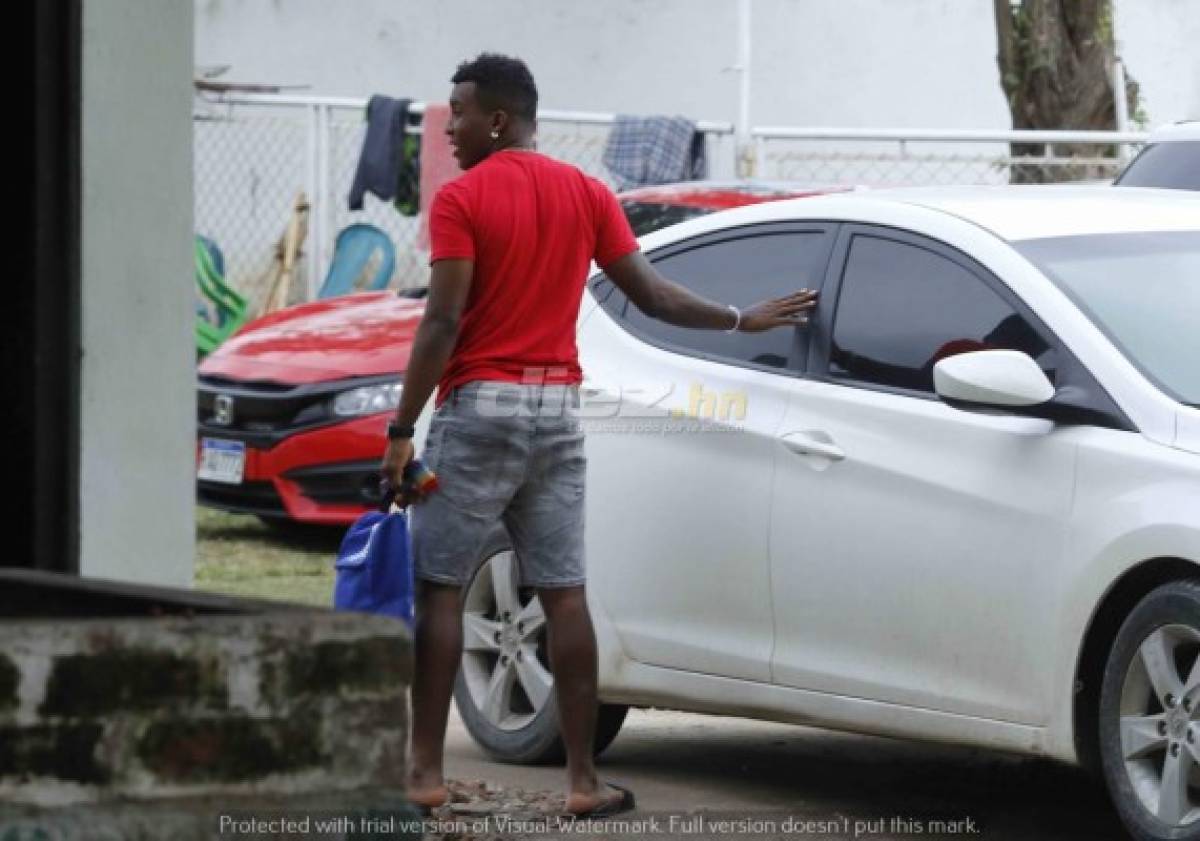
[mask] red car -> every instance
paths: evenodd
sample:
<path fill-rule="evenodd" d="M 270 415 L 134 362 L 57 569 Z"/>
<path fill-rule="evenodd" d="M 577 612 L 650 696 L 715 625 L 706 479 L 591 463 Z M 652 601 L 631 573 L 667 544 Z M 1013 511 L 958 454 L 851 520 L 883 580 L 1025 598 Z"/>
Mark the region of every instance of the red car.
<path fill-rule="evenodd" d="M 390 292 L 361 293 L 294 306 L 251 322 L 204 360 L 199 368 L 197 466 L 199 503 L 214 508 L 253 514 L 272 522 L 348 525 L 373 506 L 378 494 L 378 469 L 385 444 L 385 427 L 397 404 L 414 334 L 423 313 L 423 289 L 398 294 Z M 621 203 L 637 236 L 712 211 L 760 202 L 840 191 L 847 187 L 800 188 L 793 185 L 746 182 L 692 182 L 638 189 L 620 194 Z"/>

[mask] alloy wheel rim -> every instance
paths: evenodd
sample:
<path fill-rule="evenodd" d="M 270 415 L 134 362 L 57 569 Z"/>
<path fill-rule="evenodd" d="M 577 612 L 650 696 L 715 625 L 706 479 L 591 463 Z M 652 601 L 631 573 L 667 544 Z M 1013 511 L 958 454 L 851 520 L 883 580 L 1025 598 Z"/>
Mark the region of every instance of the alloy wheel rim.
<path fill-rule="evenodd" d="M 510 549 L 493 555 L 485 561 L 469 586 L 464 601 L 463 623 L 464 637 L 462 668 L 464 679 L 473 704 L 487 722 L 502 731 L 516 731 L 528 726 L 549 701 L 553 690 L 553 679 L 548 666 L 545 619 L 540 601 L 532 590 L 519 587 L 518 559 Z"/>
<path fill-rule="evenodd" d="M 1121 759 L 1132 788 L 1144 809 L 1169 827 L 1183 827 L 1200 820 L 1200 640 L 1200 630 L 1186 625 L 1172 624 L 1157 628 L 1141 642 L 1127 669 L 1120 698 L 1119 715 Z"/>

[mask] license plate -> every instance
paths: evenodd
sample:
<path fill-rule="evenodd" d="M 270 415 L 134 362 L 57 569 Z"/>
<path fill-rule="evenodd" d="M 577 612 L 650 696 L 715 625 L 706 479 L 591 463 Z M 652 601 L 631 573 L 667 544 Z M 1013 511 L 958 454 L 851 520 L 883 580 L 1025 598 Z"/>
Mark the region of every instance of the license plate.
<path fill-rule="evenodd" d="M 199 479 L 231 484 L 240 484 L 243 480 L 245 461 L 245 446 L 243 442 L 204 438 L 201 442 L 201 455 L 197 474 Z"/>

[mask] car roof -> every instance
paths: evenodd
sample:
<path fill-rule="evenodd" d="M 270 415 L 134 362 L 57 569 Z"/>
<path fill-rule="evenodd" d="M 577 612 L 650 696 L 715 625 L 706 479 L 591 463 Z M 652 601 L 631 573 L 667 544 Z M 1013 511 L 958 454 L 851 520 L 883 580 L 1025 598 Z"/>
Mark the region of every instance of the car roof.
<path fill-rule="evenodd" d="M 617 195 L 620 201 L 681 206 L 711 209 L 724 209 L 786 198 L 797 198 L 828 194 L 856 189 L 853 185 L 827 185 L 780 181 L 736 180 L 723 181 L 705 180 L 646 186 L 623 191 Z"/>
<path fill-rule="evenodd" d="M 1151 132 L 1148 138 L 1148 143 L 1169 142 L 1173 141 L 1200 140 L 1200 120 L 1187 120 L 1158 127 Z"/>
<path fill-rule="evenodd" d="M 815 198 L 766 203 L 743 209 L 706 217 L 709 226 L 716 228 L 724 221 L 761 222 L 800 218 L 870 222 L 876 212 L 886 216 L 887 209 L 903 204 L 957 217 L 1009 241 L 1088 234 L 1152 231 L 1200 230 L 1200 196 L 1182 191 L 1133 188 L 1117 190 L 1107 186 L 1037 185 L 910 188 L 847 193 Z M 697 233 L 700 225 L 687 223 Z"/>

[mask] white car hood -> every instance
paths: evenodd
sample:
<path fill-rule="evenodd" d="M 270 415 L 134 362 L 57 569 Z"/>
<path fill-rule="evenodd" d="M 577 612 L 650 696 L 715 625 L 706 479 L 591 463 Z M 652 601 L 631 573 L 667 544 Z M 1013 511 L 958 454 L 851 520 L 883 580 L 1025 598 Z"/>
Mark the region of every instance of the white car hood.
<path fill-rule="evenodd" d="M 1177 417 L 1174 447 L 1194 453 L 1200 454 L 1200 409 L 1185 408 L 1180 408 Z"/>

